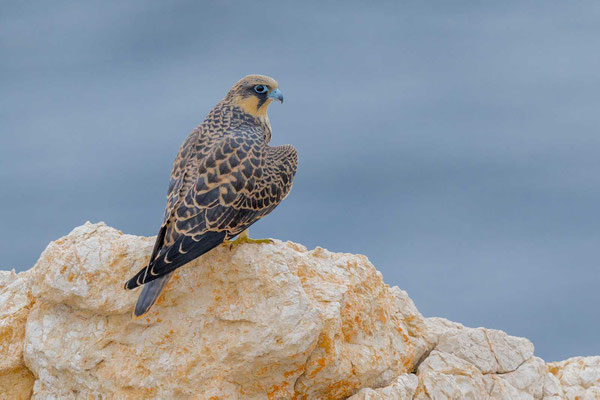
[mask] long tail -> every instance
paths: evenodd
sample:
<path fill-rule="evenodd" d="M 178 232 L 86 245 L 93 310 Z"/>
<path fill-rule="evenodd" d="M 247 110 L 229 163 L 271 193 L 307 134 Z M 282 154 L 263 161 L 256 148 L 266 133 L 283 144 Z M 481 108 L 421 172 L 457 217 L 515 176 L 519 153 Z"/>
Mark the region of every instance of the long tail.
<path fill-rule="evenodd" d="M 133 314 L 134 318 L 139 318 L 148 313 L 152 306 L 154 305 L 173 273 L 171 272 L 143 285 L 142 290 L 138 298 Z"/>
<path fill-rule="evenodd" d="M 126 282 L 124 286 L 126 290 L 131 290 L 139 286 L 144 285 L 169 273 L 195 259 L 216 247 L 223 242 L 226 236 L 226 232 L 209 232 L 203 234 L 200 238 L 196 240 L 191 236 L 180 235 L 171 246 L 162 248 L 159 253 L 147 266 L 142 269 L 133 277 Z"/>

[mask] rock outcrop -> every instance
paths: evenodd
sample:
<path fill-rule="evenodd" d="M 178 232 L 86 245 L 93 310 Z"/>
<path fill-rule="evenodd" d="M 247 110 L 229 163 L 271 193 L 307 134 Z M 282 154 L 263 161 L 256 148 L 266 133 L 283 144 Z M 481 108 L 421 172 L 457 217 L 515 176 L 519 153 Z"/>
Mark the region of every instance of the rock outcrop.
<path fill-rule="evenodd" d="M 154 239 L 127 235 L 102 224 L 86 224 L 48 246 L 33 269 L 19 274 L 3 271 L 0 275 L 0 398 L 21 399 L 111 399 L 168 398 L 193 399 L 600 399 L 600 357 L 577 358 L 548 364 L 534 355 L 533 345 L 527 339 L 512 337 L 500 331 L 481 328 L 473 329 L 439 318 L 424 318 L 404 291 L 385 285 L 380 274 L 364 256 L 336 253 L 319 248 L 309 251 L 301 245 L 276 241 L 266 245 L 245 244 L 231 250 L 222 246 L 177 271 L 153 310 L 142 320 L 133 320 L 130 314 L 139 293 L 124 291 L 121 284 L 147 262 Z"/>
<path fill-rule="evenodd" d="M 26 322 L 34 301 L 28 289 L 28 280 L 31 274 L 29 270 L 18 275 L 13 271 L 0 271 L 0 399 L 26 399 L 30 398 L 35 377 L 25 365 L 23 355 Z"/>

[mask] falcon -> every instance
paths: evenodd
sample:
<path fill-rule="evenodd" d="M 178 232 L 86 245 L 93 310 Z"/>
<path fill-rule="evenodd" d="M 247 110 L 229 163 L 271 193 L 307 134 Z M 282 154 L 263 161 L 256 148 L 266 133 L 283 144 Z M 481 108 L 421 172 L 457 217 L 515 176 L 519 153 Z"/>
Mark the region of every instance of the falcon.
<path fill-rule="evenodd" d="M 135 318 L 145 315 L 156 301 L 175 270 L 225 242 L 234 245 L 242 243 L 264 243 L 270 240 L 253 240 L 248 237 L 248 227 L 272 211 L 289 194 L 297 166 L 297 151 L 292 145 L 270 146 L 271 128 L 267 113 L 268 106 L 274 101 L 283 102 L 283 95 L 274 79 L 260 75 L 249 75 L 237 82 L 229 91 L 223 100 L 212 109 L 201 124 L 190 134 L 181 146 L 172 168 L 165 212 L 148 265 L 125 283 L 125 289 L 129 290 L 144 285 L 133 313 Z M 237 236 L 235 242 L 228 242 Z"/>

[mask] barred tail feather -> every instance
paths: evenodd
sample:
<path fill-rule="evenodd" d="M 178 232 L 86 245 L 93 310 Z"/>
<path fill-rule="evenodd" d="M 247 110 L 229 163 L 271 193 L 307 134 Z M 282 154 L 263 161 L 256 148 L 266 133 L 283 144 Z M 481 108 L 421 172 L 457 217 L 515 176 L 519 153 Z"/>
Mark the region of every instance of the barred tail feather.
<path fill-rule="evenodd" d="M 175 270 L 216 247 L 223 242 L 226 236 L 226 232 L 206 232 L 198 240 L 194 240 L 192 236 L 180 236 L 170 247 L 164 247 L 160 250 L 159 255 L 148 264 L 148 266 L 139 271 L 136 275 L 126 282 L 124 286 L 126 290 L 131 290 L 139 286 L 144 285 L 165 275 Z"/>
<path fill-rule="evenodd" d="M 139 318 L 148 313 L 151 308 L 158 299 L 164 288 L 170 279 L 173 273 L 172 272 L 145 284 L 138 298 L 133 314 L 134 318 Z"/>

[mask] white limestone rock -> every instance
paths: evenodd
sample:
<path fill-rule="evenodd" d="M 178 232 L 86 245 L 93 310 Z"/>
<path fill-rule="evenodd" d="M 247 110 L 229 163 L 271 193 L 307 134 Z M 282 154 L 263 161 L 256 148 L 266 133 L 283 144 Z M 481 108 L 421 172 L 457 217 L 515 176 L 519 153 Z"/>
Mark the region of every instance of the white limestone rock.
<path fill-rule="evenodd" d="M 33 398 L 97 397 L 107 393 L 119 398 L 221 398 L 236 399 L 289 398 L 345 398 L 365 387 L 387 385 L 399 375 L 412 369 L 426 350 L 422 318 L 415 307 L 400 310 L 399 305 L 412 304 L 404 292 L 389 289 L 375 269 L 364 256 L 332 253 L 320 248 L 310 251 L 299 245 L 277 241 L 267 245 L 243 245 L 232 250 L 220 247 L 178 271 L 149 315 L 141 321 L 132 320 L 130 313 L 138 293 L 123 291 L 122 283 L 147 262 L 153 239 L 125 235 L 104 225 L 88 223 L 48 246 L 34 270 L 31 287 L 38 300 L 28 318 L 25 342 L 25 361 L 37 378 Z"/>
<path fill-rule="evenodd" d="M 34 376 L 24 364 L 23 355 L 24 337 L 26 320 L 34 300 L 28 290 L 27 283 L 29 272 L 24 272 L 17 275 L 14 271 L 0 271 L 0 399 L 28 399 L 31 395 L 34 380 Z"/>
<path fill-rule="evenodd" d="M 320 248 L 310 251 L 295 243 L 247 244 L 231 250 L 222 246 L 177 271 L 153 310 L 142 320 L 132 320 L 131 313 L 139 292 L 123 291 L 123 282 L 146 264 L 154 239 L 127 235 L 102 224 L 86 224 L 49 245 L 34 268 L 21 274 L 0 270 L 0 399 L 94 399 L 107 398 L 130 399 L 350 399 L 354 400 L 415 399 L 559 399 L 600 400 L 600 357 L 579 357 L 547 365 L 534 355 L 533 345 L 526 339 L 513 337 L 503 332 L 481 328 L 474 329 L 440 318 L 423 318 L 408 295 L 399 288 L 385 285 L 381 276 L 364 256 L 330 252 Z"/>
<path fill-rule="evenodd" d="M 570 400 L 596 400 L 600 399 L 600 356 L 592 356 L 588 357 L 575 357 L 563 361 L 550 363 L 547 364 L 546 384 L 544 392 L 544 399 L 558 399 L 558 398 Z"/>
<path fill-rule="evenodd" d="M 512 337 L 501 331 L 479 328 L 475 329 L 463 329 L 457 332 L 444 335 L 440 338 L 439 343 L 436 348 L 438 351 L 455 355 L 469 362 L 478 368 L 481 372 L 486 374 L 493 373 L 504 373 L 513 371 L 533 355 L 533 344 L 526 339 L 522 338 Z"/>
<path fill-rule="evenodd" d="M 418 379 L 416 375 L 412 374 L 402 374 L 395 379 L 391 384 L 383 388 L 375 389 L 368 388 L 362 389 L 356 394 L 348 398 L 348 400 L 407 400 L 412 399 L 418 384 Z"/>
<path fill-rule="evenodd" d="M 33 295 L 47 303 L 64 304 L 80 310 L 86 310 L 107 313 L 128 313 L 136 301 L 137 293 L 122 291 L 124 274 L 130 270 L 141 268 L 149 259 L 154 239 L 125 234 L 102 223 L 96 224 L 87 223 L 76 228 L 68 235 L 50 243 L 43 252 L 35 267 L 30 284 Z"/>
<path fill-rule="evenodd" d="M 482 399 L 486 398 L 499 399 L 541 399 L 545 372 L 543 360 L 533 356 L 533 346 L 528 340 L 509 336 L 504 332 L 479 328 L 475 329 L 451 326 L 446 333 L 439 336 L 438 344 L 418 368 L 419 385 L 415 399 Z"/>
<path fill-rule="evenodd" d="M 450 321 L 444 318 L 436 317 L 425 318 L 426 332 L 426 338 L 430 347 L 432 348 L 438 345 L 439 341 L 442 336 L 449 335 L 465 328 L 462 324 Z"/>

